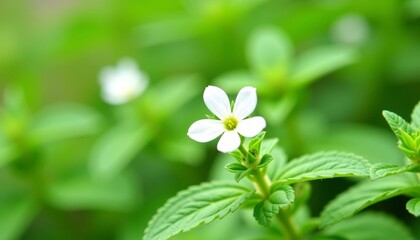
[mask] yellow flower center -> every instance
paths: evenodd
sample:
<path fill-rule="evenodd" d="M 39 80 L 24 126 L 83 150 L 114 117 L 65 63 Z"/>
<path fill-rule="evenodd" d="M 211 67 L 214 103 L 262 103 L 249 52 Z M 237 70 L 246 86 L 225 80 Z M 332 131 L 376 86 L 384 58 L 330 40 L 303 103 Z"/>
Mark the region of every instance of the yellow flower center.
<path fill-rule="evenodd" d="M 231 117 L 227 117 L 223 122 L 224 126 L 224 128 L 229 131 L 235 130 L 237 126 L 239 121 L 233 116 L 229 116 Z"/>

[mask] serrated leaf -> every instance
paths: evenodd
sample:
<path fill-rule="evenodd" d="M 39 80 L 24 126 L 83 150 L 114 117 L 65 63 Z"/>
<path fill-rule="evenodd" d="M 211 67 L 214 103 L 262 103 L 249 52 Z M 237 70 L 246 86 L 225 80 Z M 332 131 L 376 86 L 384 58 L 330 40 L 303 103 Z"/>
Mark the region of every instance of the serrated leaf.
<path fill-rule="evenodd" d="M 362 157 L 350 153 L 340 152 L 333 152 L 320 152 L 304 156 L 291 161 L 283 167 L 276 180 L 275 178 L 276 184 L 288 184 L 296 182 L 309 181 L 313 180 L 340 177 L 360 177 L 369 176 L 370 163 Z"/>
<path fill-rule="evenodd" d="M 238 172 L 236 173 L 234 179 L 235 177 L 235 181 L 238 182 L 245 177 L 250 174 L 253 170 L 253 168 L 249 168 L 244 171 Z"/>
<path fill-rule="evenodd" d="M 343 239 L 354 240 L 374 240 L 372 239 L 390 240 L 401 239 L 414 240 L 414 238 L 411 234 L 410 231 L 403 223 L 392 217 L 383 213 L 367 212 L 369 213 L 364 213 L 345 220 L 339 223 L 324 230 L 325 233 L 337 236 L 343 237 Z"/>
<path fill-rule="evenodd" d="M 235 173 L 245 171 L 247 170 L 247 168 L 241 164 L 236 162 L 233 162 L 228 164 L 224 167 L 229 171 Z"/>
<path fill-rule="evenodd" d="M 212 182 L 194 186 L 180 192 L 174 197 L 168 200 L 163 207 L 159 209 L 157 213 L 149 223 L 145 233 L 144 240 L 154 240 L 167 239 L 180 233 L 188 231 L 202 224 L 208 224 L 216 219 L 220 219 L 235 211 L 249 198 L 254 194 L 254 191 L 242 186 L 225 182 Z"/>
<path fill-rule="evenodd" d="M 273 156 L 270 154 L 266 154 L 261 158 L 260 165 L 259 163 L 258 168 L 262 168 L 269 164 L 273 159 Z"/>
<path fill-rule="evenodd" d="M 401 133 L 401 129 L 410 135 L 414 133 L 414 131 L 412 128 L 403 118 L 396 114 L 392 112 L 388 111 L 382 111 L 383 115 L 390 127 L 399 140 L 403 140 L 403 137 Z"/>
<path fill-rule="evenodd" d="M 420 198 L 415 198 L 410 200 L 409 200 L 406 205 L 406 208 L 410 213 L 416 217 L 419 217 L 420 215 Z"/>
<path fill-rule="evenodd" d="M 316 79 L 324 75 L 349 64 L 353 63 L 356 57 L 355 50 L 352 48 L 345 46 L 327 46 L 325 47 L 321 47 L 310 50 L 304 53 L 296 59 L 296 61 L 292 68 L 289 83 L 291 87 L 302 87 L 308 85 Z"/>
<path fill-rule="evenodd" d="M 116 126 L 108 130 L 95 144 L 92 149 L 89 161 L 89 169 L 94 177 L 102 179 L 109 179 L 118 174 L 135 156 L 148 142 L 151 136 L 150 132 L 146 126 L 140 126 L 136 123 L 125 123 Z"/>
<path fill-rule="evenodd" d="M 414 108 L 412 113 L 411 116 L 411 123 L 412 127 L 419 131 L 420 127 L 420 101 L 419 101 Z"/>
<path fill-rule="evenodd" d="M 288 185 L 278 185 L 271 190 L 271 195 L 266 199 L 255 206 L 253 215 L 259 224 L 265 226 L 269 226 L 273 217 L 274 216 L 279 213 L 280 209 L 284 209 L 294 202 L 294 192 L 292 187 Z"/>
<path fill-rule="evenodd" d="M 371 168 L 369 172 L 370 174 L 370 178 L 373 180 L 392 175 L 399 174 L 405 172 L 417 171 L 420 170 L 420 164 L 412 164 L 404 166 L 401 166 L 383 163 L 378 163 L 380 164 L 374 164 Z"/>
<path fill-rule="evenodd" d="M 363 182 L 353 187 L 339 195 L 327 205 L 321 214 L 321 226 L 324 227 L 338 222 L 350 216 L 375 203 L 400 195 L 418 193 L 420 190 L 420 186 L 418 185 L 418 181 L 413 175 L 406 173 L 398 175 L 392 176 L 374 181 Z"/>
<path fill-rule="evenodd" d="M 98 131 L 102 122 L 101 116 L 93 109 L 86 106 L 75 104 L 58 104 L 44 109 L 36 115 L 29 129 L 29 133 L 31 140 L 37 143 L 46 143 L 73 137 L 92 134 Z"/>

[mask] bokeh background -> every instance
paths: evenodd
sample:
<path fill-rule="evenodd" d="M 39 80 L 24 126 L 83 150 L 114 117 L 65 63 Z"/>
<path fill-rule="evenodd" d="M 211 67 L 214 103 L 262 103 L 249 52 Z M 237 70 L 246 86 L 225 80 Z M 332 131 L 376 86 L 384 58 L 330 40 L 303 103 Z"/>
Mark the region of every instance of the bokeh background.
<path fill-rule="evenodd" d="M 409 121 L 411 110 L 420 98 L 420 0 L 384 0 L 376 3 L 360 0 L 143 0 L 90 0 L 24 0 L 0 2 L 0 101 L 1 121 L 0 146 L 0 239 L 140 239 L 148 221 L 165 200 L 188 186 L 212 179 L 227 178 L 223 166 L 228 162 L 215 150 L 216 141 L 206 144 L 195 143 L 185 135 L 189 125 L 209 113 L 202 100 L 202 93 L 208 84 L 224 87 L 233 99 L 241 87 L 251 85 L 258 87 L 259 101 L 256 112 L 267 119 L 267 137 L 278 137 L 280 145 L 291 158 L 316 151 L 336 149 L 354 152 L 376 162 L 402 163 L 405 159 L 396 147 L 396 141 L 381 115 L 381 110 L 391 110 Z M 144 93 L 129 103 L 115 106 L 105 102 L 100 95 L 99 72 L 106 66 L 113 66 L 125 56 L 135 60 L 151 82 Z M 313 215 L 317 215 L 331 198 L 354 183 L 347 180 L 314 182 L 310 203 Z M 406 199 L 400 197 L 374 206 L 373 210 L 386 212 L 396 217 L 420 237 L 416 219 L 404 212 Z M 228 218 L 224 231 L 235 236 L 240 230 L 236 219 Z M 203 239 L 220 239 L 220 227 L 197 233 Z M 198 239 L 191 233 L 178 239 Z M 239 221 L 251 222 L 248 217 Z"/>

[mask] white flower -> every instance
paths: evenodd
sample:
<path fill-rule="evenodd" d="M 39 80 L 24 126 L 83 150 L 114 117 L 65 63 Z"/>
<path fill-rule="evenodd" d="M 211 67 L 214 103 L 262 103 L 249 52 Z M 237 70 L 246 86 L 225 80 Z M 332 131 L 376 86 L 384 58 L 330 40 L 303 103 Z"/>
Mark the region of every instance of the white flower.
<path fill-rule="evenodd" d="M 194 140 L 200 142 L 208 142 L 222 135 L 217 145 L 218 150 L 225 153 L 233 151 L 239 147 L 241 143 L 239 134 L 245 137 L 253 137 L 260 133 L 265 128 L 266 124 L 265 119 L 259 116 L 244 119 L 254 111 L 257 103 L 257 98 L 256 89 L 253 87 L 243 87 L 238 94 L 232 111 L 228 97 L 222 89 L 214 86 L 208 86 L 205 90 L 203 95 L 204 101 L 209 110 L 221 120 L 209 119 L 204 119 L 194 122 L 190 127 L 188 131 L 188 136 Z"/>
<path fill-rule="evenodd" d="M 102 97 L 107 103 L 116 105 L 125 103 L 135 98 L 143 93 L 148 84 L 148 79 L 146 75 L 138 69 L 136 62 L 134 60 L 127 58 L 120 60 L 118 64 L 115 68 L 111 67 L 107 67 L 101 70 L 99 77 L 101 88 L 101 93 Z"/>

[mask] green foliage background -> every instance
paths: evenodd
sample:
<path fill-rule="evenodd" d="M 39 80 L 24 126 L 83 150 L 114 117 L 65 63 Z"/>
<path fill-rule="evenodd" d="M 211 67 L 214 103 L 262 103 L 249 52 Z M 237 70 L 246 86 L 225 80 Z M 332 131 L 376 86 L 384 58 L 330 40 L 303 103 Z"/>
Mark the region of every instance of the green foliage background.
<path fill-rule="evenodd" d="M 229 162 L 216 151 L 216 141 L 206 144 L 195 143 L 185 135 L 190 124 L 209 113 L 202 100 L 202 91 L 209 84 L 221 86 L 234 96 L 246 82 L 258 86 L 259 102 L 257 113 L 267 118 L 267 137 L 279 137 L 279 143 L 292 158 L 319 150 L 338 150 L 354 152 L 376 163 L 400 164 L 405 156 L 396 148 L 396 141 L 381 115 L 382 109 L 390 110 L 407 119 L 420 96 L 420 3 L 415 0 L 386 0 L 375 3 L 359 0 L 242 0 L 170 0 L 72 1 L 25 0 L 0 2 L 0 88 L 1 92 L 0 173 L 0 239 L 140 239 L 148 221 L 167 198 L 188 186 L 211 179 L 222 178 L 226 171 L 222 167 Z M 123 106 L 112 106 L 101 101 L 98 73 L 104 66 L 115 65 L 120 58 L 133 57 L 150 79 L 150 87 L 137 99 Z M 354 183 L 347 180 L 314 182 L 311 200 L 312 214 L 317 215 L 328 201 Z M 375 211 L 387 212 L 407 224 L 415 236 L 420 237 L 417 220 L 405 211 L 406 198 L 400 197 L 371 207 Z M 256 228 L 242 231 L 235 218 L 242 217 L 246 223 L 251 216 L 230 216 L 226 219 L 225 236 L 258 236 Z M 178 239 L 194 239 L 204 231 L 208 239 L 221 239 L 220 228 L 211 225 L 206 229 L 186 234 Z M 357 20 L 345 26 L 341 20 L 350 18 Z M 370 215 L 361 215 L 361 219 L 368 220 Z"/>

